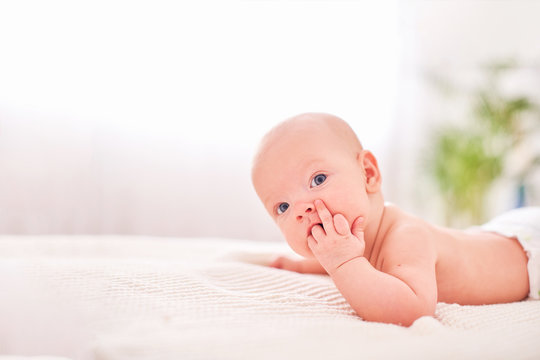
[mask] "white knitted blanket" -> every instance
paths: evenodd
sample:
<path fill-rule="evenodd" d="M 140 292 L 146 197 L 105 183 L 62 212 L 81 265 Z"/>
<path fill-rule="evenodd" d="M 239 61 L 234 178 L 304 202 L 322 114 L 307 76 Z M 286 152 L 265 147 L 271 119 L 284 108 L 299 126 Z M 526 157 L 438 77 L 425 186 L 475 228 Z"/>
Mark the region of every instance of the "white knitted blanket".
<path fill-rule="evenodd" d="M 285 244 L 218 239 L 172 239 L 141 237 L 96 236 L 0 236 L 0 353 L 28 359 L 38 355 L 83 359 L 115 360 L 132 359 L 384 359 L 406 358 L 469 359 L 540 359 L 540 301 L 525 301 L 517 303 L 483 306 L 461 306 L 454 304 L 438 304 L 435 318 L 425 317 L 418 320 L 409 328 L 363 321 L 356 316 L 327 276 L 294 273 L 262 266 L 277 254 L 292 254 Z"/>

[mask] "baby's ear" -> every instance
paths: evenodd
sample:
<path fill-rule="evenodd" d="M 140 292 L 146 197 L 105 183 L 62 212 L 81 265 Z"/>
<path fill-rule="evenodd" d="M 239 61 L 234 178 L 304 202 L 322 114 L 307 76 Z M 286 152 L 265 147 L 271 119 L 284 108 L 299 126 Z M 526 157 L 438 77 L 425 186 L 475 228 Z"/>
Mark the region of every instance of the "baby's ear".
<path fill-rule="evenodd" d="M 371 152 L 367 150 L 363 150 L 357 155 L 357 159 L 363 168 L 366 179 L 366 189 L 368 193 L 375 193 L 380 191 L 382 179 L 375 156 Z"/>

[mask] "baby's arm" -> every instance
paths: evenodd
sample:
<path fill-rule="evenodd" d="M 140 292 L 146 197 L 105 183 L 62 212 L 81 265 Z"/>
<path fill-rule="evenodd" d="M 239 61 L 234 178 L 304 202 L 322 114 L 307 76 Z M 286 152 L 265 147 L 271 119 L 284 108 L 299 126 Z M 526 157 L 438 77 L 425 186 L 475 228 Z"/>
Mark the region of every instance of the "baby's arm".
<path fill-rule="evenodd" d="M 322 266 L 317 259 L 311 259 L 305 258 L 300 260 L 296 260 L 283 256 L 279 256 L 269 265 L 272 267 L 301 273 L 320 274 L 327 274 L 326 270 Z"/>
<path fill-rule="evenodd" d="M 325 230 L 319 229 L 312 234 L 314 238 L 309 241 L 310 247 L 315 255 L 326 269 L 342 294 L 359 316 L 366 320 L 399 324 L 408 326 L 421 316 L 434 314 L 437 298 L 437 288 L 435 274 L 435 252 L 427 235 L 417 228 L 409 227 L 395 230 L 385 238 L 384 249 L 380 251 L 383 261 L 382 271 L 375 269 L 363 255 L 363 232 L 355 231 L 354 236 L 338 223 L 344 220 L 338 214 L 333 217 L 322 203 L 317 202 L 316 206 Z M 347 258 L 342 256 L 347 253 Z"/>
<path fill-rule="evenodd" d="M 356 258 L 345 264 L 334 272 L 330 274 L 337 287 L 358 315 L 365 320 L 400 324 L 408 326 L 421 316 L 434 314 L 437 300 L 437 291 L 434 264 L 428 257 L 412 259 L 405 255 L 398 261 L 393 261 L 386 257 L 383 272 L 374 268 L 365 257 Z"/>

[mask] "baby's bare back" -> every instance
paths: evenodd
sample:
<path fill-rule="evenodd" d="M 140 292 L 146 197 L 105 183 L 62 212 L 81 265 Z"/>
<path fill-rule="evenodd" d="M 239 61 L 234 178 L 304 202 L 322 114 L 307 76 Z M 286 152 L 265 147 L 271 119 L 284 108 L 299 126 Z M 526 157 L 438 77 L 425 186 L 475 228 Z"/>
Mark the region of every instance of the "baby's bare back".
<path fill-rule="evenodd" d="M 464 231 L 433 227 L 433 238 L 436 243 L 437 254 L 436 273 L 438 293 L 438 301 L 448 303 L 471 304 L 486 304 L 518 301 L 523 299 L 527 296 L 529 289 L 527 266 L 527 256 L 517 239 L 479 230 L 470 230 Z"/>

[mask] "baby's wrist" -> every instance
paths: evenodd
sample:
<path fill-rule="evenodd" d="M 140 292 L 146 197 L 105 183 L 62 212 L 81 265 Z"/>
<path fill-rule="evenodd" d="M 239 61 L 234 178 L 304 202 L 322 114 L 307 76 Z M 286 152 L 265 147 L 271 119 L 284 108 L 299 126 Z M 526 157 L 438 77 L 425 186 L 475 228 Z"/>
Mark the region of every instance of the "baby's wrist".
<path fill-rule="evenodd" d="M 328 271 L 329 275 L 333 276 L 333 275 L 343 271 L 348 271 L 348 269 L 354 266 L 357 266 L 363 262 L 369 264 L 369 262 L 363 255 L 359 255 L 351 258 L 341 263 L 335 267 L 332 271 Z"/>

